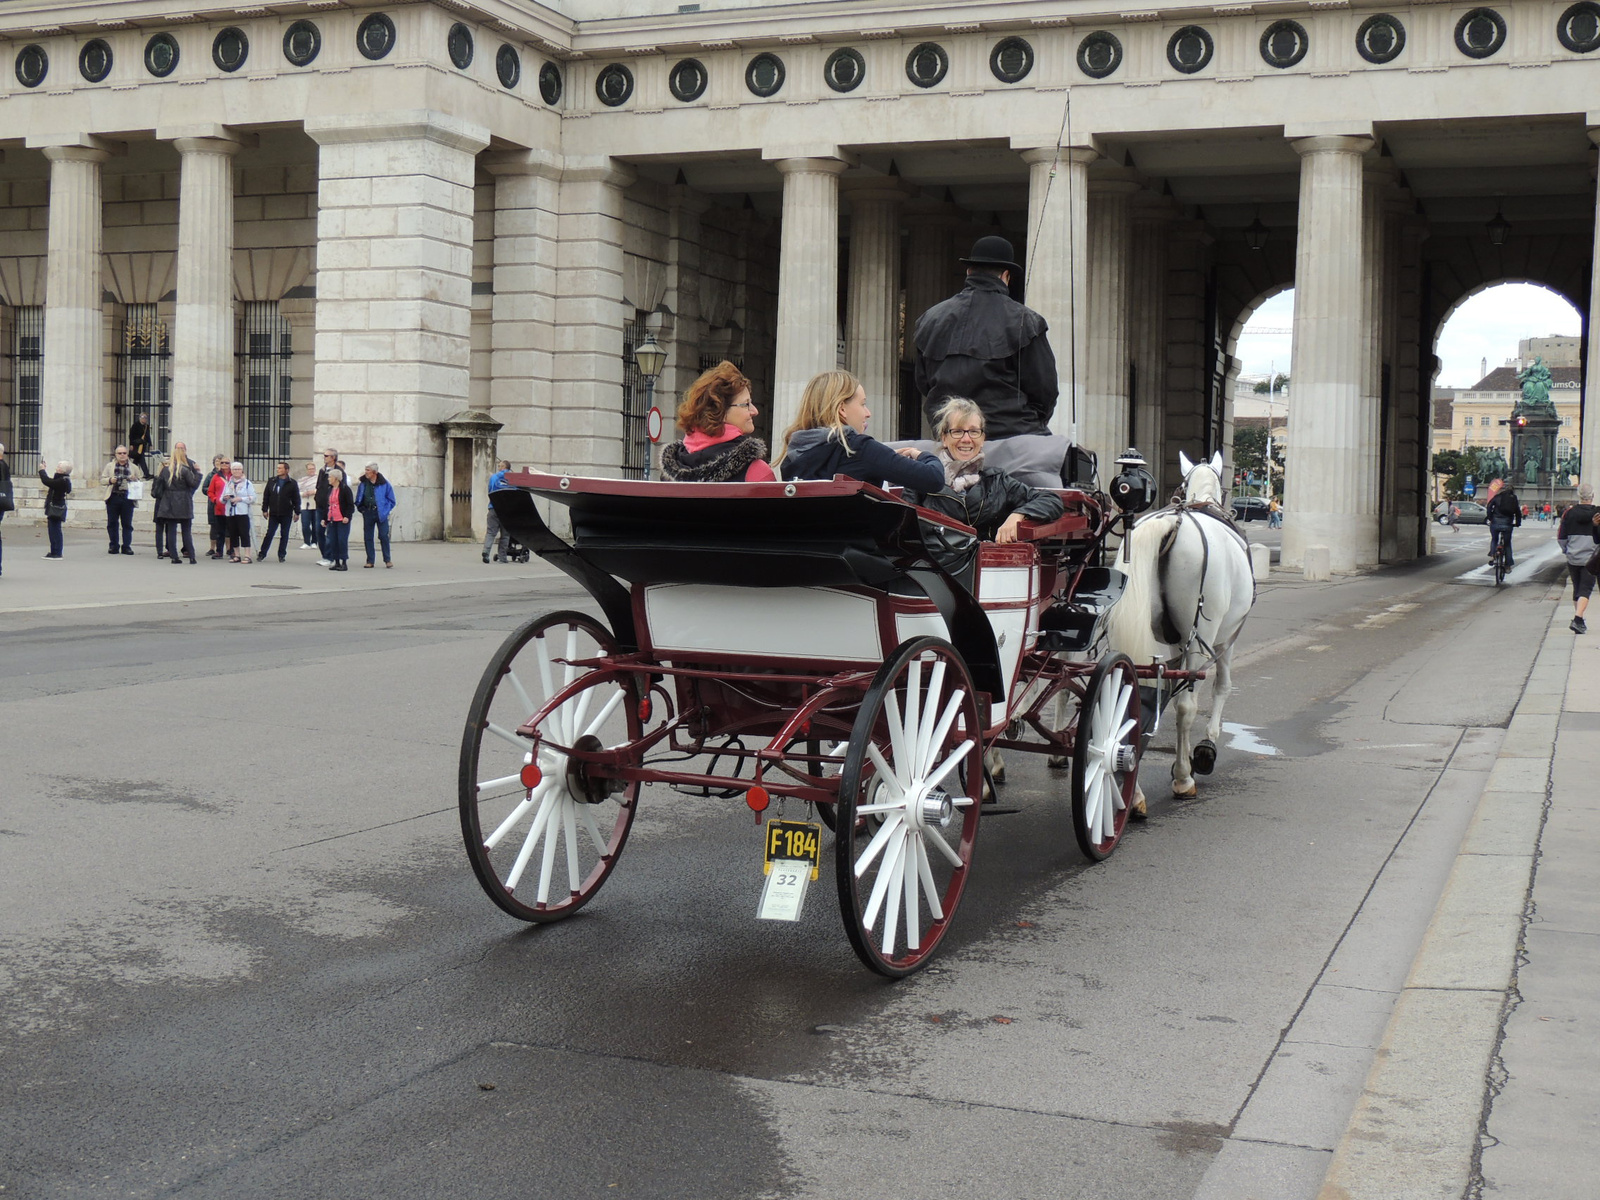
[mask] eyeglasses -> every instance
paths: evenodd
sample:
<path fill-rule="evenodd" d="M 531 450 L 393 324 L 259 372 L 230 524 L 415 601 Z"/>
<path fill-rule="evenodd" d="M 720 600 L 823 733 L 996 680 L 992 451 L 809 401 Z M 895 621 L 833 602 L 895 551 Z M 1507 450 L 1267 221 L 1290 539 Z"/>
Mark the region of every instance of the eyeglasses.
<path fill-rule="evenodd" d="M 977 441 L 984 440 L 986 436 L 985 431 L 980 430 L 947 430 L 947 436 L 956 441 Z"/>
<path fill-rule="evenodd" d="M 728 406 L 731 408 L 752 409 L 754 406 L 753 402 L 744 402 L 742 403 L 733 403 Z"/>

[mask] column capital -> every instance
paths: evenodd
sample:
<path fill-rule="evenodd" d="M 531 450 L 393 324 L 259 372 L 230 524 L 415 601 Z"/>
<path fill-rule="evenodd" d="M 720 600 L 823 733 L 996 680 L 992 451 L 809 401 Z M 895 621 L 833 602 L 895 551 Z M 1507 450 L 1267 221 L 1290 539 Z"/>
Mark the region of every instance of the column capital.
<path fill-rule="evenodd" d="M 903 204 L 908 198 L 906 189 L 893 180 L 873 178 L 864 180 L 841 180 L 841 190 L 845 198 L 853 203 L 858 201 L 867 202 L 877 201 Z"/>
<path fill-rule="evenodd" d="M 1141 190 L 1132 198 L 1132 218 L 1135 222 L 1143 224 L 1167 223 L 1176 220 L 1179 214 L 1176 204 L 1169 196 L 1146 188 Z"/>
<path fill-rule="evenodd" d="M 620 189 L 630 186 L 637 178 L 637 172 L 631 166 L 605 155 L 569 156 L 564 158 L 560 178 L 562 182 L 594 182 Z"/>
<path fill-rule="evenodd" d="M 1088 164 L 1094 162 L 1101 157 L 1099 150 L 1091 145 L 1019 147 L 1014 145 L 1013 148 L 1025 162 L 1031 165 L 1056 162 L 1075 164 Z"/>
<path fill-rule="evenodd" d="M 26 140 L 27 148 L 41 150 L 50 161 L 80 161 L 103 162 L 113 156 L 120 157 L 127 154 L 127 143 L 84 133 L 69 133 L 53 135 L 29 135 Z"/>
<path fill-rule="evenodd" d="M 496 177 L 509 176 L 531 176 L 559 180 L 562 173 L 564 161 L 560 155 L 543 149 L 510 149 L 492 152 L 483 156 L 482 165 L 487 172 Z"/>
<path fill-rule="evenodd" d="M 230 157 L 237 154 L 243 147 L 242 143 L 233 139 L 205 137 L 181 137 L 172 139 L 172 144 L 182 155 L 201 154 L 216 154 Z"/>
<path fill-rule="evenodd" d="M 1354 155 L 1363 155 L 1375 146 L 1377 140 L 1369 134 L 1352 133 L 1334 134 L 1315 133 L 1301 136 L 1286 132 L 1294 151 L 1302 156 L 1321 153 L 1342 153 Z"/>
<path fill-rule="evenodd" d="M 188 142 L 197 143 L 192 152 L 233 153 L 242 148 L 253 148 L 260 142 L 257 134 L 237 130 L 225 125 L 213 123 L 204 123 L 175 126 L 158 126 L 155 131 L 157 139 L 174 143 Z M 206 143 L 219 143 L 213 147 Z"/>
<path fill-rule="evenodd" d="M 712 202 L 709 196 L 699 192 L 687 184 L 673 184 L 668 188 L 669 208 L 694 215 L 702 215 L 712 207 Z"/>
<path fill-rule="evenodd" d="M 306 118 L 303 129 L 319 146 L 380 141 L 426 140 L 474 154 L 488 146 L 490 134 L 487 128 L 435 110 L 416 109 L 385 113 L 357 114 Z"/>
<path fill-rule="evenodd" d="M 763 157 L 772 163 L 783 176 L 802 173 L 838 175 L 853 165 L 842 158 L 829 156 L 792 156 L 785 152 L 771 152 L 763 151 Z"/>
<path fill-rule="evenodd" d="M 1138 172 L 1131 168 L 1103 161 L 1091 165 L 1089 169 L 1088 185 L 1090 196 L 1131 196 L 1142 190 L 1143 179 Z"/>

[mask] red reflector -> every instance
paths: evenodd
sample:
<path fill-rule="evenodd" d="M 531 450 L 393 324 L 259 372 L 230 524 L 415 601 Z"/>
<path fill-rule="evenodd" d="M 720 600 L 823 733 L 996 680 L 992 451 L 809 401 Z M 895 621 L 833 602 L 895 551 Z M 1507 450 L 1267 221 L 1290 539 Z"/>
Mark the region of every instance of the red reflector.
<path fill-rule="evenodd" d="M 652 711 L 652 702 L 650 697 L 646 696 L 639 702 L 638 709 L 638 719 L 642 722 L 647 722 L 650 720 Z"/>
<path fill-rule="evenodd" d="M 770 804 L 770 797 L 765 788 L 758 785 L 750 788 L 747 793 L 747 805 L 754 811 L 759 813 L 767 809 Z"/>
<path fill-rule="evenodd" d="M 542 773 L 537 763 L 530 762 L 524 765 L 520 774 L 521 781 L 524 787 L 531 789 L 537 786 L 542 778 Z"/>

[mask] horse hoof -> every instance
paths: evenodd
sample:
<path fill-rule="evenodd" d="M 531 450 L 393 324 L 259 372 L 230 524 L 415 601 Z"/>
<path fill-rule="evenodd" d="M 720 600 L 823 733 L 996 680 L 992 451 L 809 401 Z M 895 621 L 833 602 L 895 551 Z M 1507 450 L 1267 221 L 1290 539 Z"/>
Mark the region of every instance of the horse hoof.
<path fill-rule="evenodd" d="M 1212 773 L 1215 765 L 1217 750 L 1214 742 L 1209 739 L 1205 739 L 1196 744 L 1191 755 L 1191 766 L 1193 771 L 1198 774 L 1205 775 Z"/>
<path fill-rule="evenodd" d="M 1148 811 L 1146 799 L 1141 793 L 1135 800 L 1130 809 L 1129 815 L 1131 820 L 1144 821 L 1148 819 Z"/>
<path fill-rule="evenodd" d="M 1047 762 L 1048 767 L 1054 769 L 1064 769 L 1070 767 L 1071 763 L 1071 756 L 1061 755 L 1056 755 L 1048 757 Z"/>
<path fill-rule="evenodd" d="M 1005 768 L 1003 766 L 992 773 L 993 782 L 997 785 L 1004 785 L 1007 781 Z"/>
<path fill-rule="evenodd" d="M 1191 780 L 1186 789 L 1175 781 L 1172 785 L 1172 791 L 1175 797 L 1184 798 L 1194 798 L 1197 794 L 1197 784 Z"/>

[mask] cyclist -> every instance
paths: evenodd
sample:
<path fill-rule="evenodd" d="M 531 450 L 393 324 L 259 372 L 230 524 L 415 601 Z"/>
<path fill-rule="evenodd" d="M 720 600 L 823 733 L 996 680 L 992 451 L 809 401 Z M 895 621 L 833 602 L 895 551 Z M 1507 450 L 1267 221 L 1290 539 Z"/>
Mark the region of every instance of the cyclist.
<path fill-rule="evenodd" d="M 1490 483 L 1491 497 L 1486 507 L 1491 540 L 1488 558 L 1492 561 L 1497 551 L 1503 546 L 1505 570 L 1509 572 L 1514 564 L 1512 545 L 1512 530 L 1521 525 L 1523 513 L 1522 506 L 1512 487 L 1502 479 L 1497 478 Z"/>

